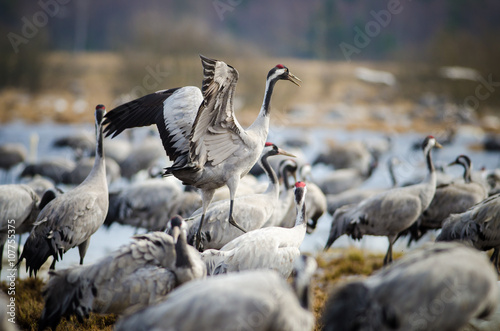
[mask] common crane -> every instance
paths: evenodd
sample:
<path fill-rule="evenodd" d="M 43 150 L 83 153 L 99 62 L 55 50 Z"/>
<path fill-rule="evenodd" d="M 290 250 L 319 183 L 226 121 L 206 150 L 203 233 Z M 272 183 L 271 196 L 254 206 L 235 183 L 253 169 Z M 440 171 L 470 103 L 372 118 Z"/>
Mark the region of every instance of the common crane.
<path fill-rule="evenodd" d="M 389 245 L 384 261 L 384 265 L 392 261 L 392 247 L 399 233 L 409 228 L 429 205 L 433 198 L 436 188 L 436 175 L 430 151 L 435 147 L 442 148 L 433 136 L 427 136 L 423 142 L 422 147 L 427 162 L 428 176 L 424 182 L 411 186 L 394 188 L 375 195 L 361 202 L 350 209 L 342 207 L 334 214 L 329 238 L 325 246 L 325 250 L 329 248 L 337 238 L 344 234 L 348 234 L 354 239 L 361 239 L 364 235 L 387 236 Z"/>
<path fill-rule="evenodd" d="M 288 68 L 280 64 L 270 70 L 267 77 L 264 99 L 259 115 L 252 125 L 245 130 L 238 122 L 234 114 L 233 97 L 239 73 L 232 67 L 221 61 L 210 59 L 200 55 L 204 71 L 203 90 L 191 86 L 160 91 L 129 102 L 114 109 L 106 115 L 106 134 L 116 136 L 125 129 L 155 124 L 158 128 L 166 152 L 174 164 L 166 169 L 166 174 L 172 174 L 184 183 L 201 189 L 203 208 L 202 218 L 197 232 L 195 244 L 199 249 L 201 245 L 201 232 L 205 214 L 216 189 L 225 185 L 229 188 L 230 194 L 229 223 L 245 232 L 233 218 L 232 214 L 235 194 L 241 177 L 248 173 L 252 166 L 257 162 L 266 141 L 269 128 L 271 95 L 278 80 L 288 80 L 299 86 L 300 79 L 289 72 Z"/>
<path fill-rule="evenodd" d="M 51 265 L 51 269 L 55 269 L 55 263 L 69 249 L 78 246 L 80 257 L 80 264 L 83 264 L 83 260 L 89 245 L 91 235 L 96 232 L 103 223 L 108 211 L 108 188 L 106 178 L 106 170 L 103 151 L 102 121 L 105 110 L 104 105 L 97 105 L 95 112 L 96 140 L 96 156 L 94 166 L 87 178 L 78 186 L 50 201 L 40 213 L 26 242 L 18 263 L 26 258 L 26 268 L 30 275 L 36 274 L 48 257 L 52 255 L 54 259 Z"/>

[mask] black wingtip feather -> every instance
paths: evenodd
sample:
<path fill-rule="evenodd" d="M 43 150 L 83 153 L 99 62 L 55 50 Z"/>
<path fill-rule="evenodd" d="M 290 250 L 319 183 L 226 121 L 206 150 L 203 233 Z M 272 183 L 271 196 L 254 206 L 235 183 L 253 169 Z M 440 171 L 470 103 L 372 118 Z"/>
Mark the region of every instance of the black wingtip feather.
<path fill-rule="evenodd" d="M 80 302 L 84 295 L 84 291 L 86 290 L 80 282 L 73 283 L 67 282 L 67 276 L 70 270 L 69 268 L 58 272 L 50 272 L 50 278 L 47 286 L 43 291 L 45 305 L 39 320 L 39 330 L 44 330 L 49 327 L 55 331 L 63 316 L 64 317 L 76 314 L 77 318 L 83 322 L 83 317 L 87 317 L 90 307 L 86 307 Z"/>
<path fill-rule="evenodd" d="M 26 259 L 26 271 L 31 278 L 34 272 L 35 278 L 38 271 L 41 267 L 47 260 L 51 256 L 56 256 L 52 250 L 50 246 L 49 240 L 43 237 L 37 236 L 38 237 L 29 236 L 25 244 L 23 251 L 19 259 L 18 264 L 24 259 Z"/>

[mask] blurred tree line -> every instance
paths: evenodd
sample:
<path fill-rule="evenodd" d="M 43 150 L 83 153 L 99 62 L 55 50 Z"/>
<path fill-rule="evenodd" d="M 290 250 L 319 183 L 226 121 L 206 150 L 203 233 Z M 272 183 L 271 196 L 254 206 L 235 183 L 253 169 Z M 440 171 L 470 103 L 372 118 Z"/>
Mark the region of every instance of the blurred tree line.
<path fill-rule="evenodd" d="M 141 74 L 148 62 L 154 63 L 159 57 L 191 55 L 201 53 L 213 56 L 265 56 L 296 57 L 327 60 L 346 60 L 346 50 L 339 45 L 344 44 L 350 52 L 349 59 L 356 61 L 364 60 L 426 62 L 436 66 L 457 65 L 472 67 L 485 74 L 492 74 L 500 79 L 500 70 L 497 62 L 500 57 L 500 0 L 371 0 L 276 0 L 272 1 L 254 0 L 212 0 L 206 1 L 184 0 L 150 0 L 134 1 L 112 0 L 101 1 L 91 0 L 0 0 L 0 33 L 3 37 L 0 43 L 0 87 L 19 86 L 37 90 L 45 52 L 51 51 L 118 51 L 129 62 L 131 77 Z"/>

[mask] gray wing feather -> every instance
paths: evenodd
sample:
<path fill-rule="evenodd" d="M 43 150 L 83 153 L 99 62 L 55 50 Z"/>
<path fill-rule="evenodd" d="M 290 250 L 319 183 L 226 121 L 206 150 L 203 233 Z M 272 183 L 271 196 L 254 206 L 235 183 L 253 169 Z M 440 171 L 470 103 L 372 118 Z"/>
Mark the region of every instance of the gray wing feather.
<path fill-rule="evenodd" d="M 192 162 L 201 166 L 210 161 L 214 166 L 222 162 L 238 150 L 242 141 L 239 136 L 243 130 L 235 118 L 232 102 L 233 95 L 238 78 L 238 72 L 233 68 L 221 61 L 214 60 L 201 56 L 204 73 L 203 89 L 202 89 L 204 100 L 197 113 L 190 136 L 190 157 Z"/>
<path fill-rule="evenodd" d="M 177 284 L 176 278 L 172 270 L 176 259 L 175 249 L 172 237 L 162 232 L 153 232 L 148 234 L 134 237 L 134 241 L 121 247 L 110 255 L 93 264 L 85 266 L 78 266 L 68 269 L 52 272 L 47 286 L 44 291 L 45 305 L 40 324 L 55 327 L 63 315 L 75 314 L 80 318 L 86 317 L 90 311 L 102 313 L 121 313 L 132 305 L 146 306 L 155 302 L 172 290 Z"/>

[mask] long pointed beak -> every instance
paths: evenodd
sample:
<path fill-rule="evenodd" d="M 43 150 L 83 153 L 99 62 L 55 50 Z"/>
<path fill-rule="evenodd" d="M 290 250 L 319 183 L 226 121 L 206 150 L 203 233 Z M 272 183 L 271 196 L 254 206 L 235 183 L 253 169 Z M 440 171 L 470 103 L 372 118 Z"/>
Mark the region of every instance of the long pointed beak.
<path fill-rule="evenodd" d="M 296 85 L 300 87 L 300 82 L 303 82 L 300 79 L 291 73 L 289 71 L 288 77 L 287 75 L 287 79 Z"/>
<path fill-rule="evenodd" d="M 296 156 L 292 154 L 287 152 L 280 148 L 278 148 L 278 153 L 281 155 L 283 155 L 296 158 Z"/>
<path fill-rule="evenodd" d="M 443 147 L 440 143 L 436 141 L 435 143 L 435 147 L 439 148 L 443 148 Z"/>
<path fill-rule="evenodd" d="M 451 166 L 459 164 L 455 161 L 452 162 L 447 165 L 448 167 Z"/>
<path fill-rule="evenodd" d="M 177 243 L 178 238 L 180 234 L 180 228 L 176 226 L 174 228 L 173 226 L 172 232 L 172 236 L 174 240 L 174 243 Z"/>

